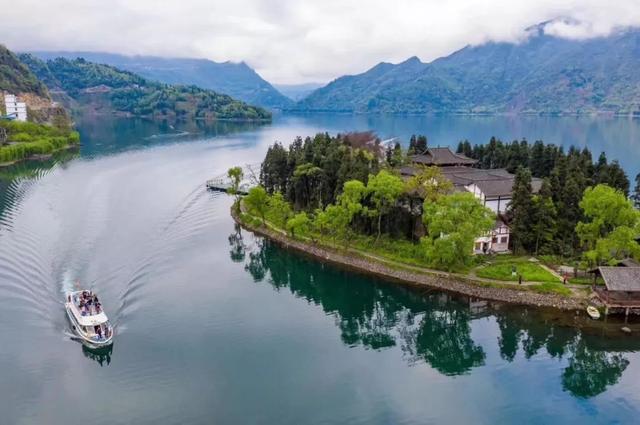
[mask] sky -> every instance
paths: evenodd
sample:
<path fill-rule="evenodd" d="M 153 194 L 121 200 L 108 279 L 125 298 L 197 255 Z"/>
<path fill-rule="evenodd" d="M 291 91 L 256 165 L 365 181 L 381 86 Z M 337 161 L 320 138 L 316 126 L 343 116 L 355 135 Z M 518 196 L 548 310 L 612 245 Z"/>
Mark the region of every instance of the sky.
<path fill-rule="evenodd" d="M 327 82 L 342 75 L 360 73 L 382 61 L 396 63 L 416 55 L 425 63 L 470 44 L 475 45 L 490 41 L 521 42 L 527 38 L 527 27 L 549 21 L 544 32 L 558 36 L 580 39 L 607 35 L 613 31 L 640 25 L 640 0 L 280 0 L 0 0 L 0 42 L 13 50 L 81 50 L 174 57 L 195 57 L 221 61 L 246 62 L 271 83 L 292 84 L 311 82 Z"/>

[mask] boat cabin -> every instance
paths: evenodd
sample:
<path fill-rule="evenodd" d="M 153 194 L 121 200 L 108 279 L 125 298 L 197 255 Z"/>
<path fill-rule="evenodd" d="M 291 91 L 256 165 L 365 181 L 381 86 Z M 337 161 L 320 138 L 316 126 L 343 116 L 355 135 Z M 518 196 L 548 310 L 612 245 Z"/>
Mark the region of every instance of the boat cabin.
<path fill-rule="evenodd" d="M 104 339 L 109 339 L 111 335 L 112 329 L 107 316 L 102 309 L 101 305 L 96 296 L 86 291 L 78 291 L 68 295 L 68 307 L 73 317 L 74 324 L 82 334 L 86 337 L 99 340 Z"/>

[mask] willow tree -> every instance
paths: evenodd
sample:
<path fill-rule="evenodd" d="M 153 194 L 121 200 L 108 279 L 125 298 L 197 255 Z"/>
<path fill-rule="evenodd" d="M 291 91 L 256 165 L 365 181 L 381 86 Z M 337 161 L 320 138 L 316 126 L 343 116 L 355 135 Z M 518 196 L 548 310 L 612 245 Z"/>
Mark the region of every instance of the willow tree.
<path fill-rule="evenodd" d="M 451 193 L 453 189 L 453 183 L 443 175 L 440 168 L 435 166 L 423 166 L 418 168 L 418 173 L 408 180 L 406 186 L 406 191 L 410 193 L 415 193 L 423 199 L 428 200 L 431 202 L 435 201 L 439 197 Z"/>
<path fill-rule="evenodd" d="M 493 228 L 495 215 L 491 210 L 483 206 L 481 202 L 472 194 L 468 192 L 458 192 L 442 196 L 434 202 L 425 201 L 423 208 L 423 221 L 427 230 L 427 235 L 421 239 L 426 259 L 436 267 L 451 270 L 458 266 L 468 264 L 472 254 L 474 242 L 476 238 L 485 234 Z"/>
<path fill-rule="evenodd" d="M 229 188 L 228 193 L 235 196 L 235 200 L 234 207 L 238 212 L 240 209 L 240 196 L 239 189 L 241 182 L 244 177 L 243 171 L 241 167 L 236 166 L 229 169 L 227 173 L 228 178 L 230 179 L 231 185 Z"/>
<path fill-rule="evenodd" d="M 640 211 L 634 208 L 631 201 L 620 191 L 605 185 L 601 184 L 594 187 L 587 188 L 580 203 L 580 208 L 584 211 L 585 220 L 578 223 L 576 227 L 576 233 L 587 250 L 584 255 L 589 262 L 593 264 L 609 263 L 631 256 L 640 259 L 640 245 L 635 241 L 640 231 Z"/>
<path fill-rule="evenodd" d="M 381 220 L 383 215 L 388 214 L 404 191 L 405 187 L 401 178 L 392 174 L 386 170 L 382 170 L 376 175 L 369 176 L 367 187 L 367 191 L 375 208 L 369 211 L 371 217 L 377 218 L 377 233 L 376 242 L 381 234 Z"/>

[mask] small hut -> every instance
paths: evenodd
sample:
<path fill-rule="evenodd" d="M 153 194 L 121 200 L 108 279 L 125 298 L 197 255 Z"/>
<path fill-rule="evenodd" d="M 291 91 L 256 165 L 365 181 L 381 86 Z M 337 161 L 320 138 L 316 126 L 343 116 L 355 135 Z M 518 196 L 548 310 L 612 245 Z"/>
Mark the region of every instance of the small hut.
<path fill-rule="evenodd" d="M 594 282 L 597 277 L 603 278 L 605 288 L 594 287 L 595 292 L 605 305 L 607 314 L 610 309 L 623 310 L 627 316 L 630 310 L 635 309 L 640 309 L 640 267 L 633 267 L 624 266 L 620 267 L 599 267 L 593 270 L 594 276 Z"/>

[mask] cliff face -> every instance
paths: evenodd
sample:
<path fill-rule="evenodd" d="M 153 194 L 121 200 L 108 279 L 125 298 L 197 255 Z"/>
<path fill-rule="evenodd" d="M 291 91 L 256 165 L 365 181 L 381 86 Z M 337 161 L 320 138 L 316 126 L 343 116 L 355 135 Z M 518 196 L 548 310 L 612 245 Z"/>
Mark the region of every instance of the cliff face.
<path fill-rule="evenodd" d="M 38 123 L 48 123 L 60 126 L 69 126 L 71 121 L 65 109 L 60 105 L 53 101 L 45 84 L 37 78 L 35 74 L 25 64 L 20 61 L 16 55 L 4 46 L 0 44 L 0 94 L 14 94 L 27 104 L 29 120 Z M 4 100 L 0 99 L 0 110 L 4 115 L 5 111 Z"/>

